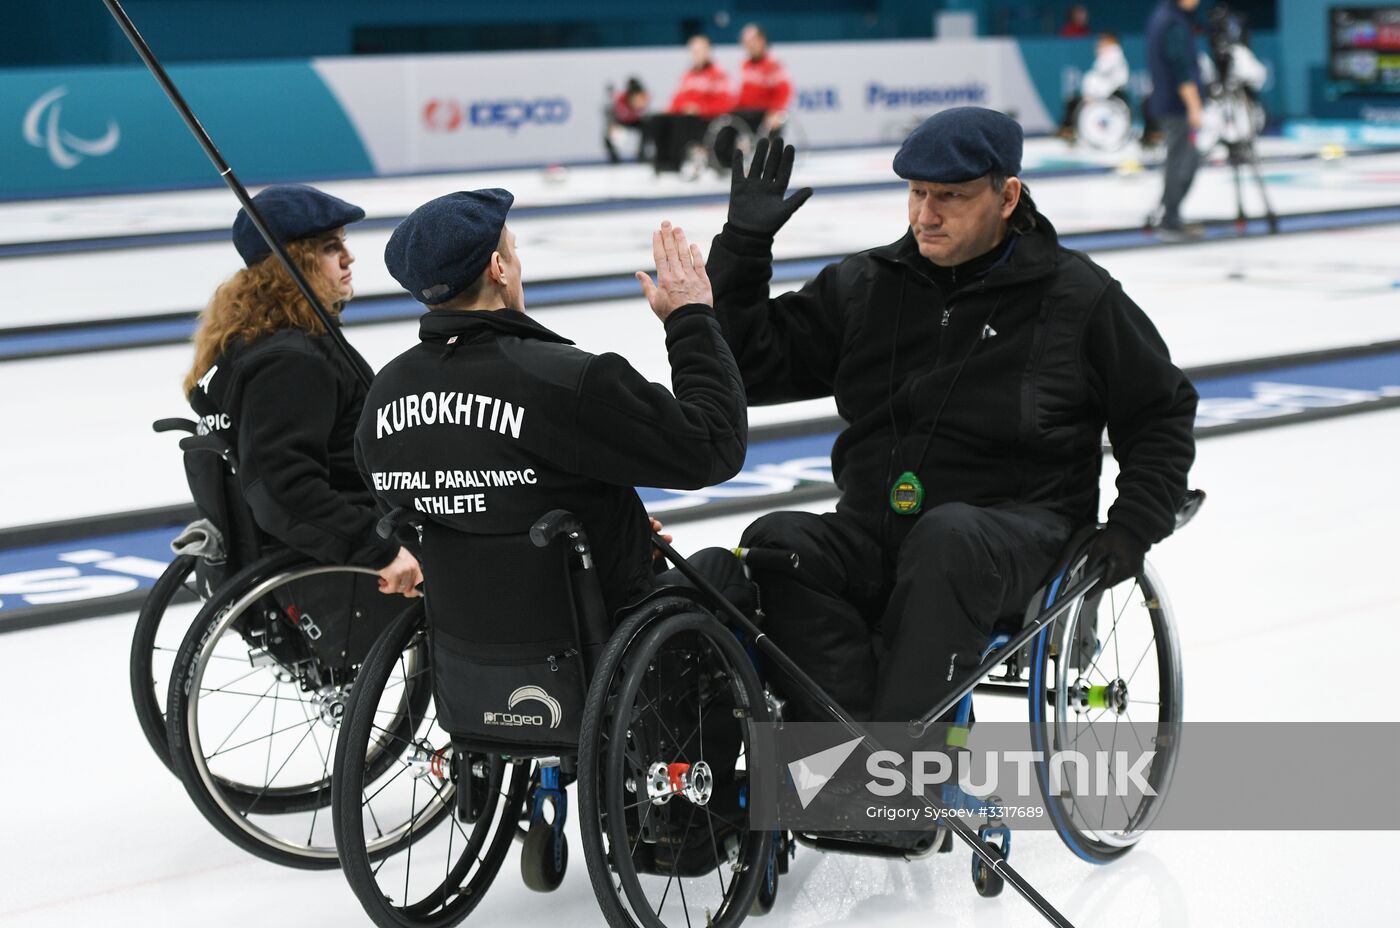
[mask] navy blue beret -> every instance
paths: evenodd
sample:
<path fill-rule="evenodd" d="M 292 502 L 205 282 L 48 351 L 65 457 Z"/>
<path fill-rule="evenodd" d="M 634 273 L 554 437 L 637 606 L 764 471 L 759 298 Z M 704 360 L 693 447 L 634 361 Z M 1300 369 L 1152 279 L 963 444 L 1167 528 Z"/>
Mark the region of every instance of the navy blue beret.
<path fill-rule="evenodd" d="M 385 263 L 392 276 L 416 299 L 426 304 L 442 303 L 464 290 L 481 276 L 497 248 L 513 198 L 509 191 L 497 188 L 456 192 L 432 200 L 416 209 L 394 230 L 385 248 Z"/>
<path fill-rule="evenodd" d="M 969 106 L 948 109 L 929 117 L 907 137 L 894 159 L 893 170 L 900 178 L 938 183 L 963 183 L 995 172 L 1007 176 L 1020 175 L 1024 131 L 1015 120 L 994 110 Z"/>
<path fill-rule="evenodd" d="M 269 186 L 252 198 L 253 204 L 269 228 L 281 243 L 311 237 L 364 219 L 366 213 L 361 208 L 309 186 L 300 183 Z M 232 228 L 233 243 L 249 268 L 269 256 L 272 252 L 245 211 L 240 209 Z"/>

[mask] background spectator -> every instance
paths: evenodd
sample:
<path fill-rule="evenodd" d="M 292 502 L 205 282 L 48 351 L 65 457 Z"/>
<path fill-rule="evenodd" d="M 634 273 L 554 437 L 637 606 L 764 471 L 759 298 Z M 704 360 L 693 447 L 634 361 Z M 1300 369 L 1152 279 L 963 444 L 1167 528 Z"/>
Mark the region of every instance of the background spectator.
<path fill-rule="evenodd" d="M 1067 20 L 1058 33 L 1063 37 L 1074 38 L 1086 37 L 1090 35 L 1089 20 L 1089 10 L 1082 4 L 1075 4 L 1068 9 Z"/>

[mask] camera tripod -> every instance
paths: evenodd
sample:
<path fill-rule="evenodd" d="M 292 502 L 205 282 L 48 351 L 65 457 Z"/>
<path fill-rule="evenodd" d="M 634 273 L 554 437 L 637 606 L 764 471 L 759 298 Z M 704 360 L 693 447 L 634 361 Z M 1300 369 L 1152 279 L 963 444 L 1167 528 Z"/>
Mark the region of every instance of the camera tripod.
<path fill-rule="evenodd" d="M 1226 146 L 1228 162 L 1232 170 L 1237 212 L 1235 224 L 1238 231 L 1243 231 L 1248 222 L 1244 204 L 1242 169 L 1248 169 L 1254 180 L 1264 207 L 1266 221 L 1270 233 L 1278 233 L 1278 220 L 1268 196 L 1266 184 L 1262 176 L 1255 147 L 1256 131 L 1249 97 L 1243 86 L 1236 82 L 1228 81 L 1214 95 L 1220 114 L 1220 142 Z"/>

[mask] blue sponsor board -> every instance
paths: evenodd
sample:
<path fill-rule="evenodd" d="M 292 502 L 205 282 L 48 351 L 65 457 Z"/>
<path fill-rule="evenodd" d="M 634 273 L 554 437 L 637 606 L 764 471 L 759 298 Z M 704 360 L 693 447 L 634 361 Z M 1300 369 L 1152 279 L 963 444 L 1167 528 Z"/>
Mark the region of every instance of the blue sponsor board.
<path fill-rule="evenodd" d="M 178 533 L 178 528 L 166 528 L 106 535 L 67 542 L 0 551 L 0 628 L 4 628 L 4 619 L 29 608 L 81 602 L 132 593 L 150 588 L 172 559 L 169 543 Z"/>
<path fill-rule="evenodd" d="M 1342 359 L 1239 375 L 1205 378 L 1195 382 L 1202 399 L 1198 408 L 1197 429 L 1208 429 L 1247 421 L 1276 419 L 1321 409 L 1362 407 L 1400 396 L 1400 351 L 1370 357 Z"/>
<path fill-rule="evenodd" d="M 638 491 L 643 502 L 652 513 L 660 515 L 666 512 L 700 507 L 717 501 L 778 496 L 802 486 L 831 482 L 830 454 L 835 431 L 754 443 L 749 446 L 744 468 L 736 477 L 720 485 L 695 491 L 678 491 L 640 487 Z"/>
<path fill-rule="evenodd" d="M 1242 423 L 1278 424 L 1322 410 L 1361 411 L 1400 398 L 1400 351 L 1364 357 L 1286 366 L 1248 374 L 1200 378 L 1195 382 L 1202 397 L 1196 427 L 1203 438 L 1216 429 L 1227 430 Z M 81 539 L 70 542 L 0 551 L 0 631 L 33 608 L 89 601 L 147 590 L 172 557 L 168 545 L 178 529 L 164 528 Z M 703 513 L 708 507 L 748 500 L 756 511 L 781 507 L 785 495 L 793 490 L 831 484 L 830 451 L 837 432 L 825 428 L 807 435 L 752 442 L 742 473 L 724 484 L 692 492 L 644 488 L 638 490 L 649 511 L 664 519 L 667 512 Z"/>

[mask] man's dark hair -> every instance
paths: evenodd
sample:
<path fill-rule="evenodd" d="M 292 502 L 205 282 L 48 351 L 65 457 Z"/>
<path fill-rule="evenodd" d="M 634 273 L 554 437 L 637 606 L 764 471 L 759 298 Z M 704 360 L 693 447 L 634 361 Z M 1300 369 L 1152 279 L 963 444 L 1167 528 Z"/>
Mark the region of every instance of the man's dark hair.
<path fill-rule="evenodd" d="M 1022 180 L 1020 197 L 1017 204 L 1008 220 L 1008 228 L 1015 234 L 1027 234 L 1035 229 L 1037 208 L 1030 194 L 1029 187 Z M 1001 174 L 993 172 L 989 176 L 993 190 L 999 193 L 1003 190 L 1010 175 Z"/>

